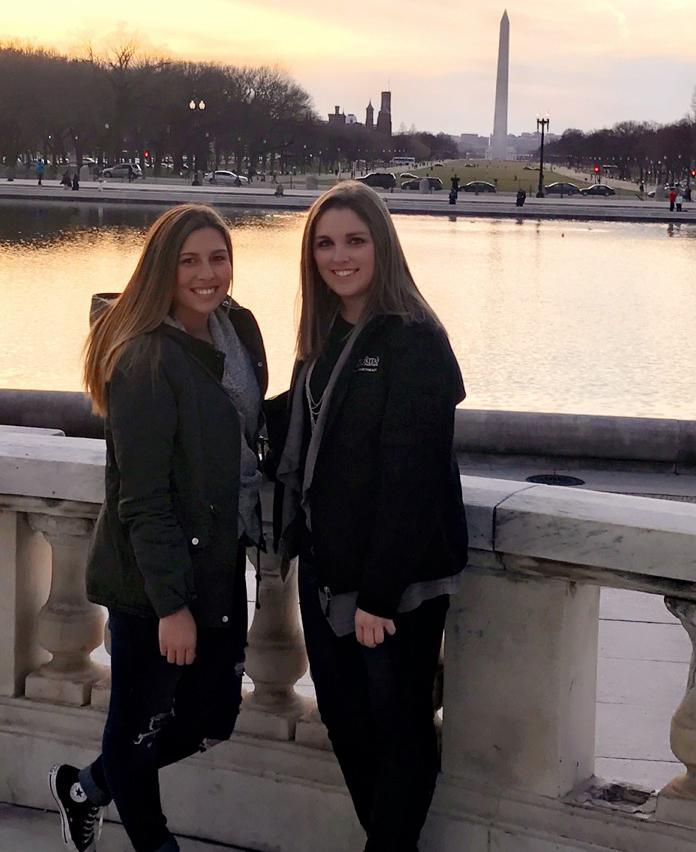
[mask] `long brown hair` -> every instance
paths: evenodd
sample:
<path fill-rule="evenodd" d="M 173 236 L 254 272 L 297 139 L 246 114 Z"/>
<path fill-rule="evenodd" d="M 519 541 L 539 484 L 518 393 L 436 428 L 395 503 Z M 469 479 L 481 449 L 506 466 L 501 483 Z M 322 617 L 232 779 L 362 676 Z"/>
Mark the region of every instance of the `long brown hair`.
<path fill-rule="evenodd" d="M 83 376 L 84 385 L 91 398 L 94 412 L 103 415 L 107 412 L 106 386 L 126 345 L 139 336 L 152 331 L 163 322 L 171 309 L 180 253 L 184 243 L 191 233 L 202 228 L 213 228 L 223 236 L 232 263 L 232 246 L 228 225 L 212 207 L 198 204 L 184 204 L 166 211 L 154 223 L 148 232 L 143 250 L 133 274 L 123 292 L 94 322 L 85 345 Z M 156 358 L 152 351 L 149 357 Z"/>
<path fill-rule="evenodd" d="M 301 263 L 301 303 L 296 352 L 299 359 L 318 356 L 340 305 L 340 298 L 321 280 L 314 256 L 314 244 L 317 222 L 324 213 L 331 209 L 350 209 L 363 221 L 369 230 L 375 248 L 375 274 L 360 322 L 378 315 L 398 315 L 406 322 L 430 321 L 439 326 L 439 320 L 420 292 L 411 273 L 388 209 L 379 195 L 361 182 L 347 181 L 336 185 L 323 194 L 310 208 L 303 235 Z"/>

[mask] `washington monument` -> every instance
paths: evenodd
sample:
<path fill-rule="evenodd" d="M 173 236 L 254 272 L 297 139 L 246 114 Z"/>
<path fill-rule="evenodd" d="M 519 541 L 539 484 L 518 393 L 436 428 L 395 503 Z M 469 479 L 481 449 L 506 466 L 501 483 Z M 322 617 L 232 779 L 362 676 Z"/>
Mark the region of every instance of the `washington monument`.
<path fill-rule="evenodd" d="M 493 160 L 507 160 L 508 91 L 509 69 L 509 36 L 510 28 L 508 15 L 506 10 L 502 17 L 500 25 L 499 48 L 497 74 L 495 108 L 493 135 L 491 145 L 491 154 Z"/>

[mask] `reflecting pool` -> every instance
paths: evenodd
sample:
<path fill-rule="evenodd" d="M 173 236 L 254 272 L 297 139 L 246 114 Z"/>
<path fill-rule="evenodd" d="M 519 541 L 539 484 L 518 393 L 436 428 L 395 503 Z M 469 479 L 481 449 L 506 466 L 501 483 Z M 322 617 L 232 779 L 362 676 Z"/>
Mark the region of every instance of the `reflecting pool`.
<path fill-rule="evenodd" d="M 395 216 L 395 223 L 416 281 L 447 327 L 468 387 L 468 407 L 479 408 L 693 418 L 696 381 L 696 227 L 674 225 Z M 0 387 L 75 390 L 80 389 L 80 359 L 91 293 L 122 290 L 134 267 L 147 228 L 159 211 L 130 208 L 36 207 L 0 205 Z M 250 213 L 230 218 L 234 248 L 234 298 L 253 310 L 262 326 L 269 357 L 271 393 L 286 388 L 292 366 L 300 242 L 305 214 Z"/>

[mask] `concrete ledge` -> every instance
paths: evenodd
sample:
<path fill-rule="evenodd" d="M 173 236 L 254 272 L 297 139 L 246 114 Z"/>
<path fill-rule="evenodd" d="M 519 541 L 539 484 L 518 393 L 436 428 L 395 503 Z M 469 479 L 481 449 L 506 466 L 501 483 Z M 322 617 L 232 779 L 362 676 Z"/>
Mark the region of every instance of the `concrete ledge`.
<path fill-rule="evenodd" d="M 424 833 L 423 849 L 433 852 L 509 852 L 664 852 L 693 852 L 694 830 L 657 821 L 642 814 L 630 814 L 578 805 L 566 801 L 524 794 L 503 796 L 484 785 L 458 783 L 445 775 L 440 778 L 429 820 Z"/>
<path fill-rule="evenodd" d="M 231 740 L 161 772 L 162 798 L 172 831 L 265 852 L 308 852 L 349 852 L 364 845 L 364 836 L 356 819 L 335 758 L 329 751 L 234 734 Z M 68 708 L 20 699 L 1 699 L 0 704 L 0 764 L 7 769 L 0 776 L 0 801 L 56 810 L 44 778 L 55 762 L 70 762 L 79 767 L 94 759 L 99 751 L 104 714 L 88 708 Z M 116 809 L 110 808 L 106 818 L 118 820 Z"/>
<path fill-rule="evenodd" d="M 172 831 L 267 852 L 352 852 L 364 842 L 333 755 L 325 750 L 304 748 L 293 743 L 278 743 L 234 734 L 231 741 L 161 772 L 163 799 Z M 442 774 L 421 843 L 422 852 L 561 852 L 693 852 L 693 831 L 648 817 L 582 807 L 566 801 L 526 794 L 501 794 L 476 781 L 470 785 Z M 54 762 L 86 763 L 97 755 L 104 715 L 87 708 L 60 708 L 19 699 L 0 700 L 0 764 L 13 770 L 0 776 L 0 800 L 48 810 L 56 809 L 45 783 L 37 783 Z M 237 818 L 241 815 L 268 814 L 268 819 Z M 109 808 L 106 819 L 118 820 L 115 808 Z"/>
<path fill-rule="evenodd" d="M 38 427 L 62 430 L 67 436 L 97 438 L 102 438 L 104 430 L 103 419 L 92 414 L 89 400 L 85 394 L 76 392 L 0 389 L 0 423 L 20 427 Z"/>
<path fill-rule="evenodd" d="M 104 497 L 104 479 L 105 445 L 103 440 L 46 436 L 16 433 L 0 434 L 0 494 L 77 501 L 90 504 L 100 504 Z"/>
<path fill-rule="evenodd" d="M 458 453 L 483 455 L 530 456 L 546 458 L 648 462 L 666 465 L 675 472 L 696 468 L 696 421 L 552 413 L 457 409 L 455 424 L 455 447 Z"/>
<path fill-rule="evenodd" d="M 461 480 L 469 527 L 471 548 L 470 569 L 488 572 L 504 571 L 538 574 L 601 585 L 671 594 L 692 599 L 696 597 L 696 504 L 527 483 L 462 475 Z"/>
<path fill-rule="evenodd" d="M 561 460 L 565 464 L 592 466 L 591 462 L 615 463 L 676 473 L 696 471 L 696 420 L 684 420 L 489 410 L 473 410 L 462 408 L 457 410 L 455 422 L 455 448 L 464 460 L 469 458 Z M 103 420 L 93 415 L 85 394 L 73 392 L 0 389 L 0 424 L 63 430 L 67 436 L 101 438 L 103 434 Z"/>

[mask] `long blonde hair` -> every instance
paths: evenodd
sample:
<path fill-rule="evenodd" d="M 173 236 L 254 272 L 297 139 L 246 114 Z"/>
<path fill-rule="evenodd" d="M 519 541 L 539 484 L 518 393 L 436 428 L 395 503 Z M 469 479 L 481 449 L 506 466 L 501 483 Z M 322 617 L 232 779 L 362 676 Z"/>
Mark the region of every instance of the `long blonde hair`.
<path fill-rule="evenodd" d="M 107 397 L 106 386 L 125 347 L 138 336 L 152 331 L 164 321 L 171 309 L 177 274 L 179 255 L 185 241 L 191 233 L 203 228 L 213 228 L 223 236 L 232 263 L 232 245 L 228 226 L 218 213 L 209 206 L 197 204 L 184 204 L 166 211 L 152 225 L 147 235 L 145 244 L 135 270 L 123 292 L 101 313 L 92 326 L 84 348 L 83 380 L 95 413 L 103 415 L 107 414 Z M 157 359 L 157 349 L 150 349 L 150 358 Z"/>
<path fill-rule="evenodd" d="M 369 230 L 375 248 L 375 274 L 360 322 L 378 315 L 398 315 L 407 323 L 429 320 L 440 327 L 439 320 L 420 292 L 412 276 L 392 220 L 385 203 L 372 189 L 358 181 L 347 181 L 336 185 L 323 194 L 310 208 L 303 235 L 301 262 L 301 305 L 296 347 L 296 353 L 299 360 L 319 355 L 340 304 L 340 299 L 321 279 L 314 257 L 314 244 L 317 222 L 324 213 L 331 209 L 350 209 L 363 221 Z"/>

